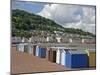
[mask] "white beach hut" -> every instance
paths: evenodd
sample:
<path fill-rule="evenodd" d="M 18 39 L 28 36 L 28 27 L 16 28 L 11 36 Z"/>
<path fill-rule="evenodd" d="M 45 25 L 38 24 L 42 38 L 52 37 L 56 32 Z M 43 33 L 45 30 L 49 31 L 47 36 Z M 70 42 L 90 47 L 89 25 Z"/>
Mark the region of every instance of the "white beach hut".
<path fill-rule="evenodd" d="M 38 56 L 39 54 L 39 46 L 37 44 L 36 48 L 36 52 L 35 55 Z"/>
<path fill-rule="evenodd" d="M 65 61 L 66 57 L 65 58 L 66 53 L 64 49 L 63 49 L 61 53 L 61 65 L 65 65 L 66 63 L 65 64 L 66 59 Z"/>
<path fill-rule="evenodd" d="M 16 45 L 18 51 L 23 52 L 24 52 L 24 48 L 26 44 L 27 43 L 21 43 Z"/>
<path fill-rule="evenodd" d="M 56 62 L 57 64 L 61 64 L 61 53 L 63 49 L 66 49 L 66 47 L 51 47 L 52 50 L 56 50 Z"/>
<path fill-rule="evenodd" d="M 31 54 L 33 54 L 33 47 L 31 43 L 28 43 L 27 45 L 28 49 L 28 53 Z"/>

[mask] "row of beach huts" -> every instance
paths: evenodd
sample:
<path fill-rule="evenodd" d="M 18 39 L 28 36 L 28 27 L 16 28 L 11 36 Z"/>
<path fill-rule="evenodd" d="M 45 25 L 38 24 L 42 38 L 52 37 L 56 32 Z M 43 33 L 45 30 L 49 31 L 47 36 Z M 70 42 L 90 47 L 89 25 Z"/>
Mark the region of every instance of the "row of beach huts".
<path fill-rule="evenodd" d="M 71 47 L 64 47 L 52 46 L 46 47 L 48 46 L 44 46 L 40 44 L 40 45 L 29 43 L 18 43 L 20 44 L 16 44 L 17 51 L 28 53 L 38 57 L 41 58 L 47 59 L 49 61 L 53 63 L 58 63 L 56 64 L 62 65 L 68 68 L 87 68 L 94 67 L 95 69 L 96 65 L 96 50 L 94 49 L 87 49 L 89 48 L 85 49 L 81 49 L 81 50 L 77 48 Z"/>

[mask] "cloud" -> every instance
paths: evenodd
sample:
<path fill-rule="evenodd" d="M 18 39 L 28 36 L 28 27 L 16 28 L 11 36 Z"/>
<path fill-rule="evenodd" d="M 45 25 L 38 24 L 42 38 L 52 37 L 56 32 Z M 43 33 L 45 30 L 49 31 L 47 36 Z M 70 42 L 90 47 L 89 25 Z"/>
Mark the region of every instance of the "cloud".
<path fill-rule="evenodd" d="M 79 8 L 72 9 L 72 7 L 71 9 L 72 5 L 68 5 L 54 4 L 50 4 L 52 5 L 48 4 L 46 5 L 45 5 L 44 9 L 39 13 L 38 14 L 47 18 L 53 19 L 54 20 L 58 22 L 59 23 L 63 23 L 63 24 L 67 22 L 69 23 L 70 22 L 75 22 L 79 21 L 81 17 L 80 14 L 76 14 L 78 15 L 74 14 L 78 9 Z M 77 6 L 76 5 L 76 7 L 77 7 Z"/>
<path fill-rule="evenodd" d="M 83 30 L 84 31 L 89 32 L 95 34 L 95 24 L 90 24 L 82 23 L 82 21 L 75 23 L 65 23 L 67 24 L 63 26 L 65 27 L 68 28 L 73 28 L 77 29 L 78 28 Z"/>
<path fill-rule="evenodd" d="M 41 12 L 37 13 L 37 14 L 50 19 L 54 19 L 55 17 L 56 9 L 58 6 L 58 4 L 45 4 L 44 7 Z"/>
<path fill-rule="evenodd" d="M 93 6 L 87 6 L 73 5 L 68 5 L 64 4 L 66 5 L 62 4 L 64 5 L 60 4 L 45 4 L 43 9 L 40 11 L 42 12 L 36 13 L 42 16 L 53 20 L 57 23 L 63 26 L 63 27 L 67 27 L 68 28 L 69 27 L 83 29 L 81 30 L 92 32 L 90 33 L 95 33 L 95 7 Z"/>
<path fill-rule="evenodd" d="M 95 22 L 95 9 L 92 7 L 84 7 L 82 8 L 83 10 L 83 19 L 82 17 L 83 21 L 84 22 L 90 24 L 94 24 Z"/>

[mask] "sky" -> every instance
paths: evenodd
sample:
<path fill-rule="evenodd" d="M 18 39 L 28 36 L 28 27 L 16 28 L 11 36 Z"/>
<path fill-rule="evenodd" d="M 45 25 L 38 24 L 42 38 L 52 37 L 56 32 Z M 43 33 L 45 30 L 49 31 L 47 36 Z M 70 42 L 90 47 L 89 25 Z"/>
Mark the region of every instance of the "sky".
<path fill-rule="evenodd" d="M 31 13 L 37 13 L 41 11 L 42 11 L 43 7 L 44 9 L 44 4 L 42 3 L 35 3 L 31 2 L 19 1 L 12 1 L 12 9 L 19 9 L 24 10 Z"/>
<path fill-rule="evenodd" d="M 12 9 L 19 9 L 27 11 L 33 13 L 37 14 L 46 18 L 50 19 L 54 21 L 60 25 L 67 28 L 78 28 L 83 30 L 84 31 L 90 32 L 94 34 L 95 34 L 95 26 L 96 26 L 95 22 L 96 14 L 96 10 L 95 6 L 82 5 L 78 5 L 64 4 L 58 4 L 42 3 L 27 2 L 13 1 L 12 2 Z"/>

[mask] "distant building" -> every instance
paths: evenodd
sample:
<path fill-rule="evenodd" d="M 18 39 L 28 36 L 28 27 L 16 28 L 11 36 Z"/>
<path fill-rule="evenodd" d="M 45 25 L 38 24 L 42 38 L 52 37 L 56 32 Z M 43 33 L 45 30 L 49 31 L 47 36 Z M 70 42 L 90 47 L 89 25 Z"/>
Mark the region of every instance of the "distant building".
<path fill-rule="evenodd" d="M 61 37 L 56 37 L 57 42 L 60 43 L 61 41 Z"/>

